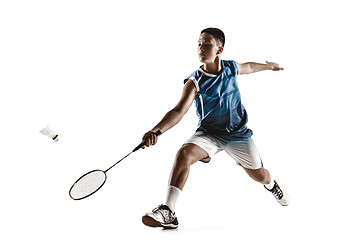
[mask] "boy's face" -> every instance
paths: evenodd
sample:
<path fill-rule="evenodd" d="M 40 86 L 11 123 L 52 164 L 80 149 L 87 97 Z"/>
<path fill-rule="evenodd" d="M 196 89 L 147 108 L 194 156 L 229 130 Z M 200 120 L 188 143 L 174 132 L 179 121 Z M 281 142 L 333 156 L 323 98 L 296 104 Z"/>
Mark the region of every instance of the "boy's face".
<path fill-rule="evenodd" d="M 198 53 L 200 62 L 205 63 L 212 63 L 215 61 L 216 57 L 219 57 L 223 50 L 223 46 L 218 46 L 216 41 L 214 37 L 211 35 L 207 33 L 202 33 L 199 38 L 198 43 Z"/>

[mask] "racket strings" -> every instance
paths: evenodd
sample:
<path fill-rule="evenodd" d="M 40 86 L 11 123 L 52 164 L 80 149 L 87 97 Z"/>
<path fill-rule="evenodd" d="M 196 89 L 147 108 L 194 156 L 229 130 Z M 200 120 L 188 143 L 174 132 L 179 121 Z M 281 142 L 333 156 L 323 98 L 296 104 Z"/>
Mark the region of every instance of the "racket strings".
<path fill-rule="evenodd" d="M 86 174 L 77 181 L 70 190 L 70 196 L 74 199 L 76 200 L 84 198 L 92 194 L 102 187 L 106 180 L 106 175 L 103 171 L 99 170 L 95 170 Z"/>

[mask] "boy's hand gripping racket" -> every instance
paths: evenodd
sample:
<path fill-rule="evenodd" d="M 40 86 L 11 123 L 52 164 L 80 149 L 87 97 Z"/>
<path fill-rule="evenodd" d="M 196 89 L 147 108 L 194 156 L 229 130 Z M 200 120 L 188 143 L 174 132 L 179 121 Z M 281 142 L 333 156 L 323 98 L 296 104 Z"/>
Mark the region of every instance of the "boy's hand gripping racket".
<path fill-rule="evenodd" d="M 69 194 L 72 199 L 76 200 L 80 200 L 85 198 L 93 194 L 99 190 L 104 184 L 106 181 L 107 177 L 106 172 L 108 171 L 132 153 L 138 150 L 145 145 L 146 139 L 144 143 L 140 143 L 137 147 L 124 157 L 118 161 L 105 171 L 101 170 L 94 170 L 87 173 L 80 177 L 72 186 L 69 191 Z M 152 133 L 158 136 L 162 133 L 159 129 L 156 133 Z"/>

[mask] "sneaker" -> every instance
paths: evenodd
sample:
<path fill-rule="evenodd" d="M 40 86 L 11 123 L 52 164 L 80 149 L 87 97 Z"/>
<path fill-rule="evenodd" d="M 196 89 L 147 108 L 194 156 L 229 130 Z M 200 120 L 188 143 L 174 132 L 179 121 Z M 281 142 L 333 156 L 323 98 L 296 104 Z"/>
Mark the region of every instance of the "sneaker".
<path fill-rule="evenodd" d="M 174 212 L 173 213 L 167 205 L 160 204 L 157 208 L 156 208 L 149 213 L 147 213 L 142 217 L 142 221 L 146 226 L 153 227 L 162 227 L 165 229 L 174 229 L 178 227 L 178 221 L 176 216 Z"/>
<path fill-rule="evenodd" d="M 274 179 L 274 183 L 275 183 L 272 189 L 269 189 L 264 186 L 267 190 L 271 192 L 275 198 L 282 206 L 286 206 L 288 205 L 290 200 L 288 195 L 282 190 L 280 188 L 276 181 Z"/>

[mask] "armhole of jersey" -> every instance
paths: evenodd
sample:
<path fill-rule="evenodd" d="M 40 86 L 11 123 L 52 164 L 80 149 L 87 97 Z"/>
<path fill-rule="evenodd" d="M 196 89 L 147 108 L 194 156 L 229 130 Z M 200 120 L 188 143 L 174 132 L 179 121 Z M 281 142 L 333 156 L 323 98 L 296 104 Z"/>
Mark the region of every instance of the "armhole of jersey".
<path fill-rule="evenodd" d="M 196 78 L 192 76 L 188 79 L 190 80 L 194 83 L 197 91 L 198 93 L 200 90 L 199 85 L 196 79 L 194 79 Z"/>
<path fill-rule="evenodd" d="M 195 84 L 198 95 L 200 101 L 201 109 L 201 118 L 200 123 L 204 118 L 204 106 L 203 99 L 200 93 L 199 94 L 200 88 L 198 82 L 199 81 L 200 81 L 202 77 L 204 74 L 202 73 L 199 79 L 199 80 L 196 80 L 194 76 L 192 76 L 188 79 L 190 80 Z"/>
<path fill-rule="evenodd" d="M 235 66 L 234 65 L 235 69 L 236 73 L 237 71 L 237 75 L 240 75 L 240 70 L 237 63 L 235 62 L 237 61 L 233 61 L 233 62 Z"/>

